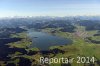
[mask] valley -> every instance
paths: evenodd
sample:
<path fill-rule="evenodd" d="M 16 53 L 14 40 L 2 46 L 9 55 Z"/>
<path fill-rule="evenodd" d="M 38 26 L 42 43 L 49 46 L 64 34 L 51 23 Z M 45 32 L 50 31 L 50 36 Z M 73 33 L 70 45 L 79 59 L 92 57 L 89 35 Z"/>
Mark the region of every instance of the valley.
<path fill-rule="evenodd" d="M 65 18 L 61 18 L 60 16 L 60 19 L 56 17 L 56 18 L 47 17 L 35 18 L 29 17 L 31 18 L 19 18 L 5 19 L 1 19 L 0 22 L 0 60 L 0 65 L 3 66 L 100 66 L 100 28 L 100 20 L 94 20 L 87 18 L 89 19 L 82 19 L 74 17 L 69 19 L 67 17 Z M 74 60 L 73 63 L 63 64 L 63 63 L 41 64 L 39 63 L 39 59 L 40 57 L 55 58 L 63 57 L 66 58 L 77 58 L 78 56 L 83 57 L 94 57 L 95 59 L 94 64 L 93 62 L 87 63 L 79 63 L 81 64 L 76 63 L 77 59 Z"/>

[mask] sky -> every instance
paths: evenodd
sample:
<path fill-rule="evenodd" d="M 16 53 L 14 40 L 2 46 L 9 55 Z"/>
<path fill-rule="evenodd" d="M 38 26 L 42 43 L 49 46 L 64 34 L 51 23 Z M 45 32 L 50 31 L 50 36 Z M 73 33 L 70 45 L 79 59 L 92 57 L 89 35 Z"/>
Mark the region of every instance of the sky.
<path fill-rule="evenodd" d="M 91 15 L 93 16 L 100 15 L 100 0 L 0 0 L 0 17 L 5 17 L 20 16 L 80 16 L 84 15 L 91 16 Z"/>

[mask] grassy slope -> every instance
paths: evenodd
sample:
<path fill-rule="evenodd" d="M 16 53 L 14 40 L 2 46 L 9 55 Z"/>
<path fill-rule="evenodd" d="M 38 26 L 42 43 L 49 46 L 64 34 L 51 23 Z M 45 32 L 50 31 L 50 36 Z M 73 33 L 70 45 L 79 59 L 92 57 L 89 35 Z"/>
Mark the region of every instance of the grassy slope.
<path fill-rule="evenodd" d="M 100 49 L 100 44 L 95 44 L 87 42 L 85 42 L 85 40 L 83 38 L 84 34 L 85 34 L 89 34 L 87 35 L 91 36 L 97 32 L 98 31 L 88 31 L 85 33 L 84 27 L 81 26 L 80 28 L 79 25 L 77 30 L 78 32 L 81 31 L 80 33 L 82 33 L 84 30 L 84 33 L 83 35 L 77 36 L 77 35 L 73 33 L 63 32 L 57 31 L 56 33 L 52 33 L 55 35 L 66 38 L 71 38 L 73 40 L 73 44 L 71 45 L 64 46 L 60 47 L 61 46 L 54 46 L 49 48 L 51 49 L 58 48 L 67 52 L 64 54 L 60 54 L 62 53 L 56 54 L 55 58 L 56 57 L 59 57 L 57 58 L 62 57 L 67 57 L 71 56 L 73 58 L 77 58 L 77 56 L 78 56 L 93 57 L 94 57 L 94 56 L 100 60 L 100 51 L 99 53 Z M 78 66 L 77 62 L 76 64 L 76 59 L 72 65 L 73 66 Z M 53 64 L 50 66 L 62 66 L 59 64 Z M 48 32 L 50 33 L 50 29 L 47 29 L 43 31 Z M 83 64 L 80 64 L 80 66 L 83 66 Z M 95 60 L 97 60 L 96 58 Z"/>

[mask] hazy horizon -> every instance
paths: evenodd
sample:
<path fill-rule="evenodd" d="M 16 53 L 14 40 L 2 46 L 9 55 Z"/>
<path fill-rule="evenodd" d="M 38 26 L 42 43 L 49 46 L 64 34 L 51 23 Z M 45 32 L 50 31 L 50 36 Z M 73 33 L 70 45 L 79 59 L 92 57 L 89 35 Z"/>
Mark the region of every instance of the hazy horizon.
<path fill-rule="evenodd" d="M 28 16 L 61 16 L 59 17 L 66 16 L 98 16 L 100 15 L 99 11 L 100 13 L 100 0 L 0 0 L 0 17 L 6 17 L 21 16 L 21 17 Z"/>

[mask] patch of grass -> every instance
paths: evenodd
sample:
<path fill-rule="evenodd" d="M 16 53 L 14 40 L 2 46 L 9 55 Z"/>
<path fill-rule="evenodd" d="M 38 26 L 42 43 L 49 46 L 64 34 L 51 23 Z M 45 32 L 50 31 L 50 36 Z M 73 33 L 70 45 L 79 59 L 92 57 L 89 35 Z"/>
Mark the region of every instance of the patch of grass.
<path fill-rule="evenodd" d="M 27 49 L 31 44 L 33 42 L 28 41 L 30 40 L 24 39 L 20 41 L 7 44 L 7 46 L 8 44 L 10 48 L 15 48 L 13 47 L 19 48 L 23 48 Z"/>

